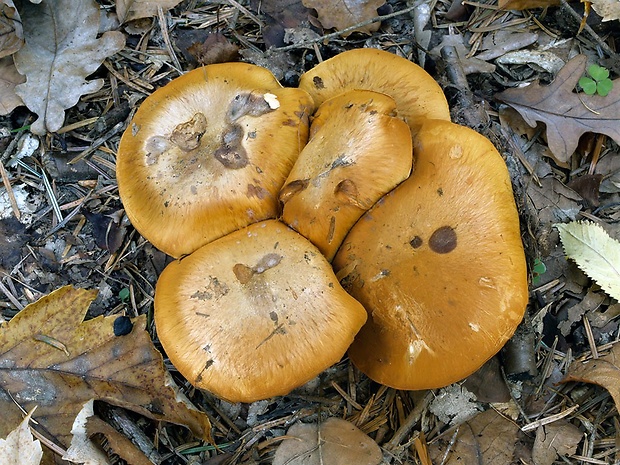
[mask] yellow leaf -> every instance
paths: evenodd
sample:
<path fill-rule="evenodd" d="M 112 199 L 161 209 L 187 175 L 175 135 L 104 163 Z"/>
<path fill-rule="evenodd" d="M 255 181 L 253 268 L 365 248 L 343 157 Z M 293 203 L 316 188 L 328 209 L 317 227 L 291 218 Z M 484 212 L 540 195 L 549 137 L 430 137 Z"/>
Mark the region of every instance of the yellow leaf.
<path fill-rule="evenodd" d="M 114 323 L 118 316 L 100 317 L 82 322 L 89 305 L 96 296 L 96 292 L 66 286 L 59 289 L 28 306 L 0 328 L 0 409 L 2 416 L 0 423 L 0 437 L 6 434 L 21 421 L 21 413 L 16 403 L 27 410 L 38 407 L 33 417 L 38 423 L 37 427 L 58 444 L 65 448 L 69 447 L 73 423 L 85 402 L 91 399 L 99 400 L 135 411 L 150 418 L 186 425 L 198 436 L 209 440 L 210 425 L 206 415 L 181 400 L 163 366 L 161 354 L 155 349 L 145 328 L 146 320 L 143 315 L 134 320 L 132 331 L 127 335 L 115 336 Z"/>
<path fill-rule="evenodd" d="M 566 256 L 575 261 L 579 268 L 591 278 L 598 283 L 603 290 L 616 300 L 620 300 L 620 243 L 610 237 L 602 227 L 592 222 L 585 221 L 563 224 L 554 225 L 559 231 Z"/>

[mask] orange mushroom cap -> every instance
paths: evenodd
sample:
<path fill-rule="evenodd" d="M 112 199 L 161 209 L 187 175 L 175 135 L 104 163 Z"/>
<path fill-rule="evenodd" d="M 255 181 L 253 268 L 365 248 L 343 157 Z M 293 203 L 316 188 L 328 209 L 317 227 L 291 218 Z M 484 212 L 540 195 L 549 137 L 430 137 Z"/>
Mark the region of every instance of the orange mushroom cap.
<path fill-rule="evenodd" d="M 339 360 L 343 356 L 366 317 L 365 309 L 340 286 L 329 263 L 309 241 L 279 221 L 267 220 L 237 231 L 204 246 L 185 258 L 170 263 L 159 277 L 155 294 L 155 322 L 159 338 L 171 362 L 192 384 L 233 402 L 248 402 L 285 394 L 308 381 Z"/>
<path fill-rule="evenodd" d="M 299 86 L 310 94 L 318 106 L 328 99 L 347 90 L 363 89 L 384 93 L 395 99 L 398 114 L 408 123 L 413 133 L 417 131 L 426 118 L 450 121 L 450 113 L 447 101 L 441 88 L 433 78 L 422 68 L 406 59 L 382 50 L 365 48 L 346 51 L 319 64 L 301 76 Z"/>
<path fill-rule="evenodd" d="M 202 245 L 251 223 L 278 216 L 278 193 L 294 162 L 306 142 L 308 133 L 308 116 L 313 110 L 312 100 L 304 90 L 282 87 L 269 71 L 258 66 L 242 63 L 225 63 L 206 66 L 189 72 L 156 91 L 143 102 L 121 140 L 117 160 L 117 177 L 120 195 L 129 218 L 138 231 L 159 249 L 175 257 L 191 253 Z"/>
<path fill-rule="evenodd" d="M 343 243 L 333 263 L 342 284 L 368 311 L 369 318 L 349 350 L 349 356 L 355 365 L 375 381 L 400 389 L 429 389 L 447 385 L 468 376 L 499 350 L 513 333 L 523 316 L 528 298 L 525 257 L 520 235 L 519 221 L 506 166 L 491 142 L 473 130 L 444 121 L 428 120 L 414 139 L 414 172 L 409 178 L 381 200 L 359 220 Z"/>
<path fill-rule="evenodd" d="M 405 179 L 411 171 L 412 159 L 411 133 L 406 123 L 395 117 L 395 103 L 389 96 L 370 91 L 355 90 L 346 92 L 324 102 L 315 113 L 310 130 L 312 136 L 295 163 L 280 194 L 283 205 L 282 219 L 318 247 L 329 261 L 333 258 L 344 237 L 362 214 L 384 195 Z"/>

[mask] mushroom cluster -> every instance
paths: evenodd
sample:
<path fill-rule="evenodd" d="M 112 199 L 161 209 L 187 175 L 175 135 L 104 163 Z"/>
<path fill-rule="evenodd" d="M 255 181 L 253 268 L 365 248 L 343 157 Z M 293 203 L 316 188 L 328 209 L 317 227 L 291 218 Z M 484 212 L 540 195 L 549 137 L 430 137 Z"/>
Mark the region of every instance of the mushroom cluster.
<path fill-rule="evenodd" d="M 117 160 L 118 189 L 128 216 L 138 231 L 158 248 L 175 258 L 160 275 L 155 291 L 155 323 L 159 339 L 173 365 L 193 384 L 231 402 L 249 402 L 287 393 L 318 375 L 348 352 L 354 364 L 375 381 L 400 389 L 427 389 L 446 385 L 470 375 L 503 346 L 522 318 L 528 298 L 525 260 L 517 213 L 507 169 L 499 153 L 487 139 L 472 130 L 450 122 L 449 109 L 441 88 L 423 69 L 405 59 L 380 50 L 358 49 L 335 56 L 302 75 L 298 88 L 283 88 L 267 69 L 243 63 L 209 65 L 184 74 L 146 98 L 121 139 Z"/>

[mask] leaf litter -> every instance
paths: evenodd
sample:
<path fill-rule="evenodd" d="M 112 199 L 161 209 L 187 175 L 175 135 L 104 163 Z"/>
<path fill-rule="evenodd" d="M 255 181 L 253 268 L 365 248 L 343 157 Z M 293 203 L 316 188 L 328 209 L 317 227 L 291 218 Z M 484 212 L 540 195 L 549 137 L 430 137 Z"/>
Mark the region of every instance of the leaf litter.
<path fill-rule="evenodd" d="M 68 286 L 59 289 L 27 307 L 1 327 L 0 338 L 0 394 L 4 421 L 0 425 L 0 436 L 6 435 L 10 426 L 21 422 L 22 410 L 36 409 L 33 418 L 37 423 L 37 428 L 60 447 L 68 448 L 71 442 L 71 431 L 76 417 L 86 402 L 93 399 L 124 407 L 156 420 L 173 422 L 187 426 L 198 437 L 210 440 L 210 424 L 208 418 L 183 399 L 164 369 L 160 353 L 155 349 L 145 328 L 146 320 L 144 316 L 136 318 L 130 335 L 115 336 L 114 326 L 117 316 L 100 317 L 82 322 L 85 313 L 96 292 L 76 289 Z"/>
<path fill-rule="evenodd" d="M 472 56 L 479 59 L 468 78 L 472 98 L 488 118 L 475 125 L 502 148 L 512 173 L 517 199 L 521 204 L 528 255 L 546 266 L 533 290 L 531 313 L 537 344 L 529 349 L 538 371 L 533 378 L 485 378 L 485 390 L 509 390 L 512 400 L 483 396 L 479 388 L 466 388 L 477 395 L 480 414 L 454 401 L 450 410 L 428 401 L 424 393 L 399 392 L 372 384 L 345 361 L 293 395 L 247 406 L 231 405 L 185 386 L 184 391 L 214 419 L 213 437 L 219 449 L 188 439 L 190 433 L 183 428 L 140 419 L 146 412 L 128 419 L 131 430 L 124 430 L 119 423 L 123 409 L 100 402 L 86 422 L 87 436 L 99 440 L 103 435 L 111 457 L 117 452 L 129 463 L 148 463 L 148 450 L 168 451 L 167 464 L 187 461 L 170 455 L 187 449 L 187 456 L 205 463 L 271 463 L 276 447 L 290 425 L 299 421 L 317 425 L 332 417 L 346 418 L 387 451 L 386 460 L 431 463 L 425 451 L 438 463 L 453 463 L 460 455 L 487 463 L 547 463 L 586 457 L 591 463 L 620 461 L 620 453 L 612 444 L 617 434 L 617 413 L 614 402 L 617 363 L 609 358 L 617 346 L 620 306 L 566 258 L 553 224 L 585 218 L 605 222 L 607 231 L 617 240 L 620 214 L 615 204 L 618 150 L 612 139 L 584 134 L 574 152 L 549 155 L 552 139 L 541 126 L 522 133 L 512 132 L 512 122 L 499 129 L 494 115 L 497 91 L 540 79 L 539 89 L 555 88 L 550 107 L 564 95 L 536 57 L 554 32 L 569 39 L 546 55 L 558 63 L 567 63 L 577 48 L 576 32 L 580 17 L 570 26 L 553 19 L 559 8 L 536 20 L 477 4 L 461 11 L 468 24 L 459 26 L 459 61 L 465 65 Z M 143 97 L 178 74 L 173 55 L 193 46 L 175 41 L 188 32 L 208 32 L 221 44 L 234 44 L 243 58 L 279 68 L 279 75 L 289 86 L 307 68 L 344 49 L 361 46 L 382 48 L 414 59 L 422 54 L 415 43 L 431 36 L 431 47 L 454 29 L 445 16 L 449 4 L 435 3 L 430 12 L 432 20 L 410 29 L 412 22 L 401 3 L 390 0 L 380 11 L 394 11 L 398 16 L 378 21 L 376 9 L 363 14 L 357 22 L 371 24 L 375 32 L 334 35 L 328 18 L 296 1 L 208 3 L 179 4 L 173 1 L 103 1 L 108 17 L 117 16 L 115 28 L 129 41 L 121 54 L 101 54 L 92 64 L 100 69 L 92 76 L 80 76 L 81 84 L 104 77 L 105 84 L 92 94 L 75 91 L 78 107 L 63 108 L 59 132 L 41 139 L 41 148 L 7 167 L 10 190 L 25 192 L 38 209 L 31 226 L 2 224 L 3 230 L 13 231 L 5 244 L 0 239 L 0 266 L 4 267 L 0 285 L 4 318 L 11 319 L 16 310 L 66 282 L 102 288 L 88 315 L 149 314 L 153 285 L 167 258 L 142 241 L 126 223 L 117 223 L 128 230 L 112 242 L 104 222 L 86 220 L 84 211 L 100 219 L 123 210 L 114 193 L 113 156 L 119 133 L 111 129 L 128 115 L 107 126 L 104 117 L 122 106 L 134 110 Z M 19 74 L 0 93 L 0 105 L 5 105 L 6 127 L 14 130 L 33 121 L 26 109 L 14 109 L 23 102 L 14 92 Z M 185 71 L 203 61 L 229 59 L 203 37 L 189 53 L 179 55 Z M 596 37 L 585 29 L 579 39 L 579 50 L 611 71 L 611 78 L 618 79 L 618 62 L 597 42 L 605 58 L 592 54 Z M 31 342 L 66 358 L 67 342 L 57 335 L 35 334 Z M 266 11 L 270 4 L 275 26 L 290 29 L 287 41 L 269 42 L 261 24 L 269 23 Z M 440 52 L 432 57 L 439 66 L 433 73 L 449 94 L 451 85 L 443 71 L 444 61 Z M 564 374 L 587 366 L 591 368 L 579 381 L 558 385 Z M 47 189 L 27 168 L 43 166 L 53 184 Z M 66 162 L 85 150 L 89 171 L 77 170 Z M 0 155 L 4 161 L 15 151 L 7 144 L 18 137 L 0 138 Z M 126 438 L 139 434 L 152 436 L 143 452 Z M 68 433 L 67 439 L 76 437 L 77 404 L 66 422 L 76 433 Z M 90 134 L 93 117 L 102 124 L 96 145 Z M 600 187 L 582 186 L 594 172 L 601 177 Z M 288 50 L 267 52 L 268 44 L 289 45 Z M 565 84 L 562 90 L 589 102 L 581 93 Z M 605 37 L 612 43 L 618 34 L 609 28 Z M 140 11 L 145 12 L 142 20 L 132 21 L 130 15 Z M 453 420 L 467 409 L 474 417 Z M 346 19 L 350 12 L 339 10 L 332 15 Z M 511 18 L 510 34 L 499 34 Z M 50 238 L 40 242 L 37 235 L 51 232 Z M 70 169 L 54 172 L 54 168 L 64 164 Z M 156 464 L 164 460 L 162 455 L 152 455 Z M 172 44 L 166 43 L 164 33 L 169 31 Z M 58 215 L 49 208 L 57 201 Z M 16 55 L 5 61 L 8 69 Z M 521 431 L 523 425 L 535 428 Z"/>
<path fill-rule="evenodd" d="M 25 45 L 13 56 L 18 72 L 26 77 L 26 82 L 15 86 L 15 92 L 31 110 L 40 117 L 32 124 L 31 130 L 34 134 L 43 135 L 47 132 L 55 132 L 63 126 L 66 109 L 73 107 L 79 100 L 82 95 L 97 92 L 104 84 L 102 79 L 87 80 L 86 78 L 97 70 L 105 58 L 121 50 L 125 43 L 125 36 L 119 31 L 106 31 L 100 38 L 96 38 L 99 27 L 99 10 L 91 1 L 68 0 L 59 0 L 52 2 L 43 2 L 36 4 L 24 2 L 20 10 L 24 31 Z"/>
<path fill-rule="evenodd" d="M 611 91 L 605 96 L 578 94 L 574 89 L 586 70 L 587 57 L 579 54 L 564 66 L 551 84 L 544 86 L 537 82 L 525 87 L 509 89 L 498 94 L 497 98 L 515 108 L 533 128 L 538 121 L 545 123 L 548 142 L 551 150 L 560 161 L 567 161 L 577 147 L 580 136 L 587 132 L 606 134 L 620 144 L 620 81 L 615 82 Z"/>

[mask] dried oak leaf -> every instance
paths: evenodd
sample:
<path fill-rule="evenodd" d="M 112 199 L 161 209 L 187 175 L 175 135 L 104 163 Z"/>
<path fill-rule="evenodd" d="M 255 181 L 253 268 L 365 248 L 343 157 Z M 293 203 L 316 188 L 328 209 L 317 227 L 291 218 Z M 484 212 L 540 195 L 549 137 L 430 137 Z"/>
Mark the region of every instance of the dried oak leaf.
<path fill-rule="evenodd" d="M 579 79 L 584 74 L 587 62 L 586 55 L 577 55 L 564 66 L 550 85 L 544 86 L 537 82 L 526 87 L 509 89 L 496 95 L 499 100 L 504 102 L 516 109 L 530 126 L 535 127 L 537 121 L 545 123 L 549 148 L 560 161 L 566 162 L 576 149 L 580 136 L 587 132 L 606 134 L 620 144 L 620 79 L 616 79 L 610 93 L 604 97 L 597 95 L 588 96 L 582 93 L 576 93 L 575 88 Z"/>
<path fill-rule="evenodd" d="M 574 381 L 595 384 L 603 387 L 609 391 L 615 403 L 617 409 L 620 409 L 620 344 L 615 344 L 607 355 L 584 362 L 578 361 L 573 362 L 570 367 L 567 375 L 562 382 L 567 382 Z"/>
<path fill-rule="evenodd" d="M 450 434 L 445 434 L 429 445 L 429 453 L 434 463 L 442 463 L 446 465 L 472 464 L 487 465 L 511 465 L 515 462 L 513 458 L 520 436 L 520 430 L 518 426 L 492 409 L 490 409 L 477 415 L 460 426 L 455 441 Z M 444 457 L 447 450 L 448 456 Z"/>
<path fill-rule="evenodd" d="M 177 390 L 164 368 L 161 354 L 155 349 L 145 328 L 146 320 L 144 315 L 135 319 L 130 333 L 123 336 L 115 336 L 114 323 L 118 316 L 100 317 L 82 322 L 88 307 L 96 295 L 96 291 L 79 289 L 66 285 L 23 309 L 11 320 L 0 327 L 0 410 L 4 419 L 0 424 L 0 437 L 5 435 L 21 421 L 22 415 L 16 403 L 28 411 L 37 406 L 33 418 L 38 422 L 37 429 L 65 448 L 71 443 L 71 430 L 75 419 L 87 400 L 95 399 L 132 410 L 149 418 L 185 425 L 198 437 L 210 441 L 210 424 L 206 415 L 190 405 Z"/>
<path fill-rule="evenodd" d="M 318 20 L 325 29 L 329 29 L 333 28 L 340 30 L 347 28 L 378 16 L 377 9 L 385 3 L 385 0 L 302 0 L 303 5 L 308 8 L 312 8 L 316 10 L 318 15 Z M 355 29 L 355 31 L 369 34 L 378 30 L 380 26 L 380 22 L 376 22 Z M 342 34 L 345 36 L 349 35 L 352 31 L 347 34 Z"/>
<path fill-rule="evenodd" d="M 16 68 L 21 74 L 26 76 L 26 82 L 16 86 L 15 90 L 28 108 L 40 117 L 31 126 L 31 132 L 40 135 L 58 130 L 64 124 L 64 111 L 77 103 L 82 95 L 95 92 L 103 86 L 103 79 L 85 80 L 88 76 L 97 70 L 105 58 L 112 55 L 122 49 L 125 42 L 124 35 L 118 31 L 109 31 L 97 38 L 100 20 L 99 8 L 94 0 L 53 0 L 36 5 L 31 3 L 24 2 L 19 10 L 23 21 L 25 44 L 14 56 Z"/>
<path fill-rule="evenodd" d="M 276 451 L 272 465 L 316 465 L 320 464 L 341 465 L 378 465 L 382 459 L 382 453 L 377 443 L 365 434 L 350 422 L 332 416 L 320 424 L 309 424 L 297 423 L 287 430 L 286 439 L 280 445 Z"/>
<path fill-rule="evenodd" d="M 158 8 L 161 7 L 163 11 L 173 8 L 182 1 L 180 0 L 116 0 L 116 9 L 117 15 L 121 24 L 138 19 L 152 17 L 158 15 Z"/>
<path fill-rule="evenodd" d="M 12 56 L 0 58 L 0 115 L 8 115 L 11 111 L 18 106 L 23 105 L 21 98 L 15 93 L 15 88 L 17 84 L 23 83 L 25 79 L 17 70 L 14 64 Z"/>
<path fill-rule="evenodd" d="M 22 23 L 19 15 L 12 0 L 0 0 L 0 58 L 8 56 L 14 53 L 21 48 L 24 42 Z"/>

